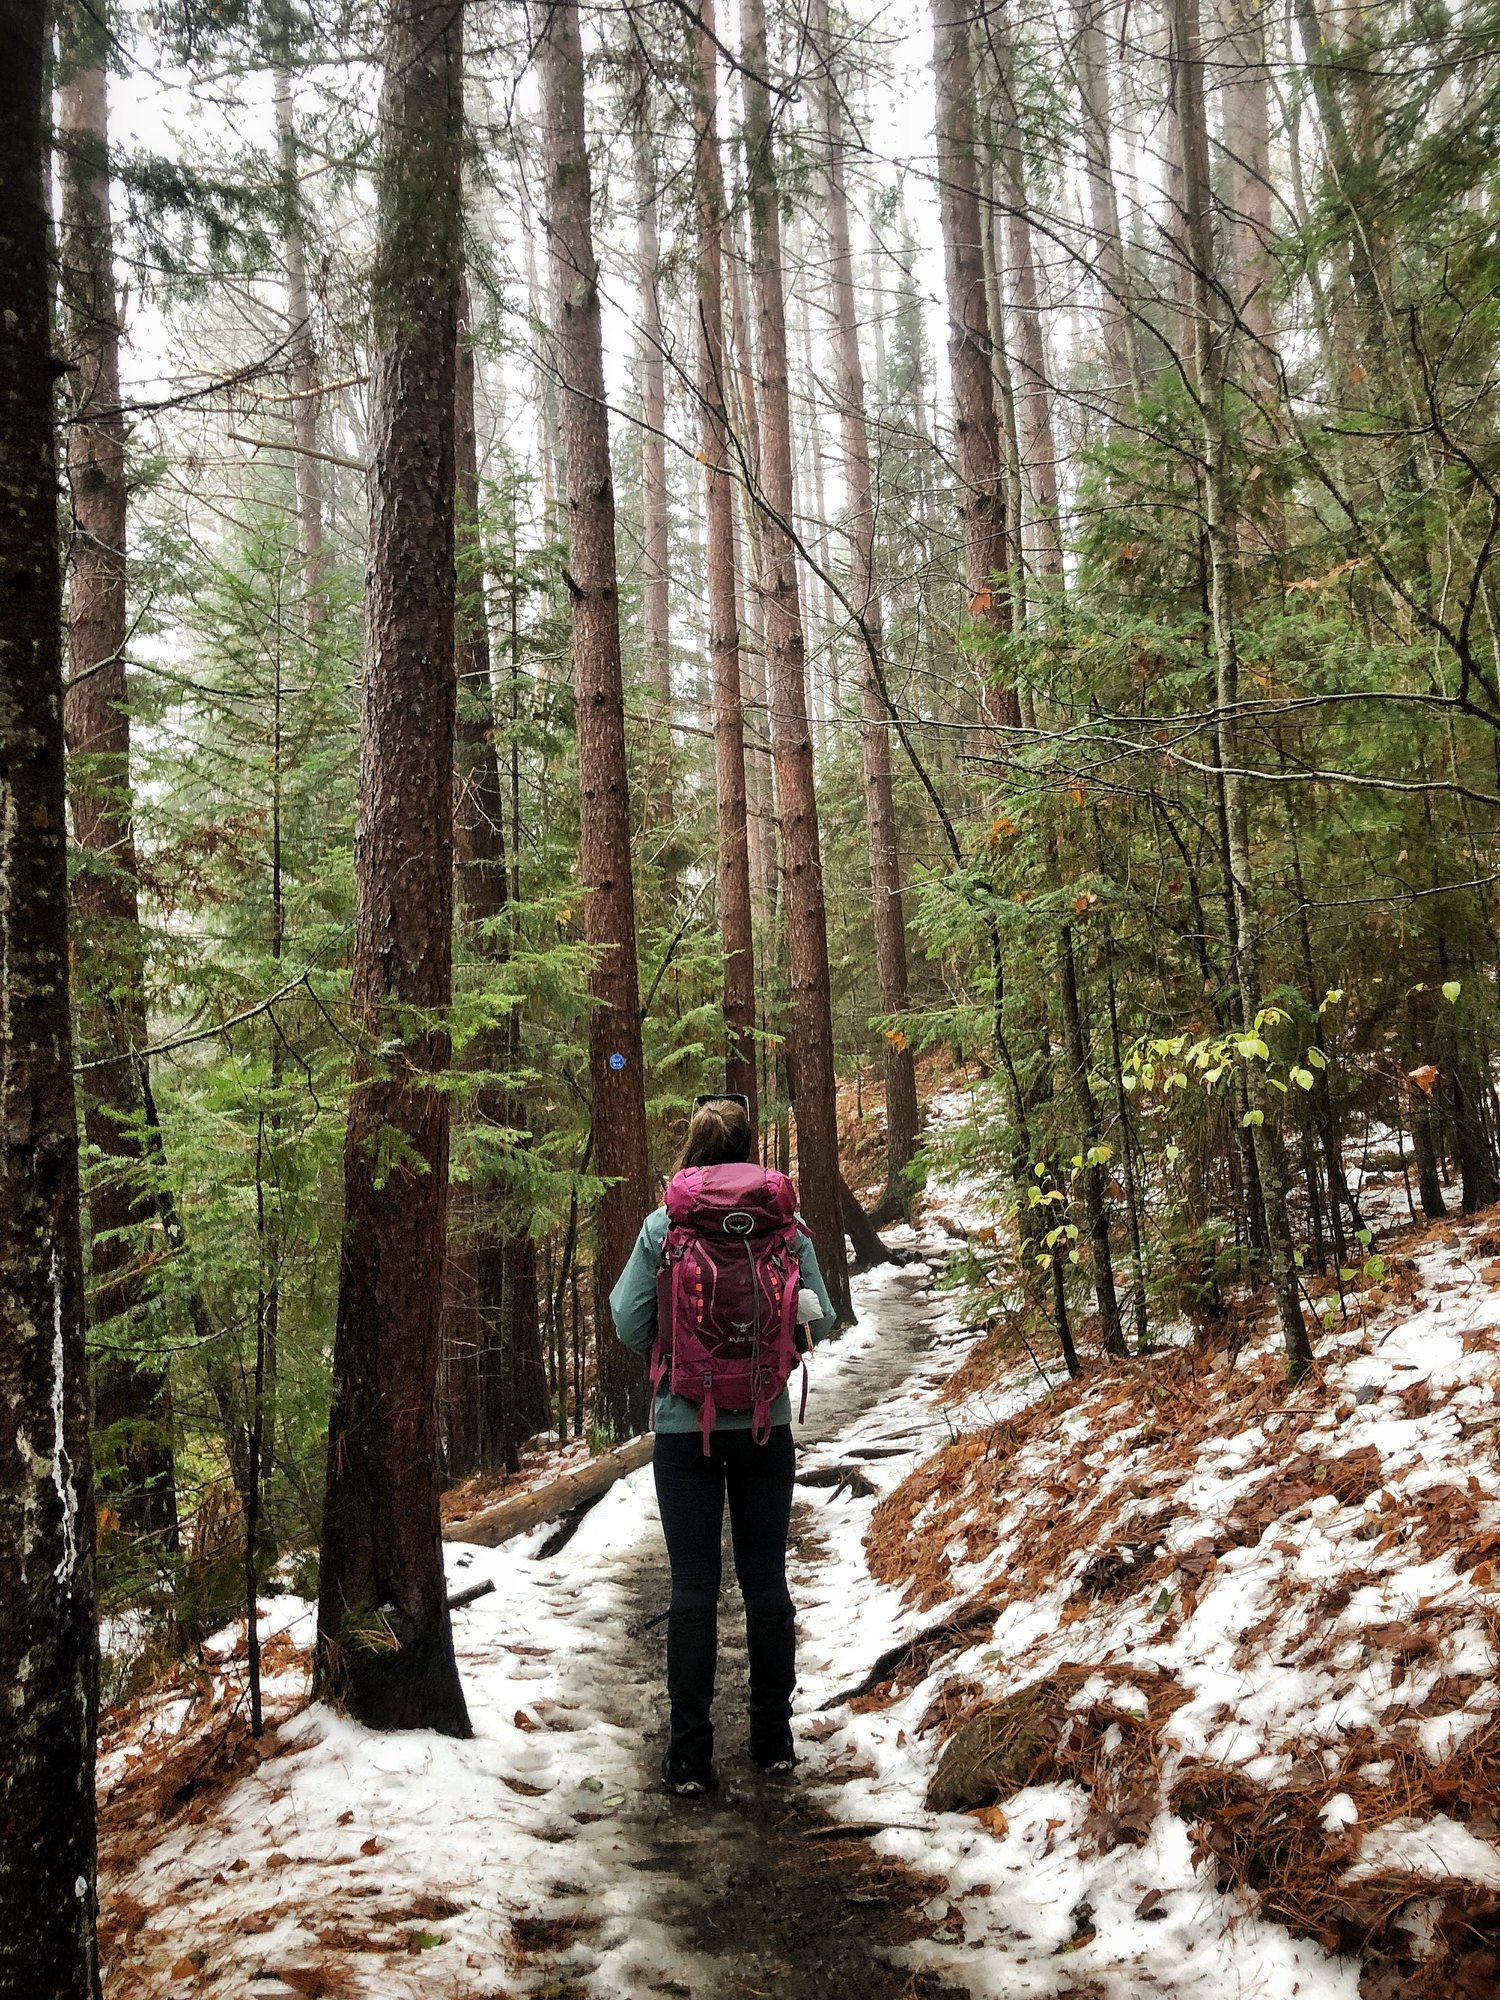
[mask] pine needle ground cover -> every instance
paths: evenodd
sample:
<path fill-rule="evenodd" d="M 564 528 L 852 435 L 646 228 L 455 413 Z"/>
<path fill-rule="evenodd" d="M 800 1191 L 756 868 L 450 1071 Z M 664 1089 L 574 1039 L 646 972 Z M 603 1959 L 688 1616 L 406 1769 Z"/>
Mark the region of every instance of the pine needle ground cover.
<path fill-rule="evenodd" d="M 1320 1340 L 1318 1368 L 1291 1388 L 1271 1330 L 1247 1314 L 1234 1352 L 1172 1345 L 1048 1389 L 996 1334 L 974 1346 L 936 1395 L 952 1425 L 948 1443 L 912 1468 L 872 1465 L 879 1500 L 844 1503 L 841 1533 L 861 1536 L 870 1580 L 860 1601 L 839 1606 L 892 1664 L 875 1686 L 833 1689 L 829 1755 L 871 1757 L 877 1773 L 848 1808 L 915 1828 L 914 1807 L 937 1813 L 951 1883 L 982 1877 L 969 1933 L 993 1950 L 997 1991 L 1050 1994 L 1045 1958 L 1118 1994 L 1212 1991 L 1218 1938 L 1284 1926 L 1282 1959 L 1260 1955 L 1262 1991 L 1371 2000 L 1500 1992 L 1500 1590 L 1500 1277 L 1494 1212 L 1385 1242 L 1385 1280 L 1356 1297 Z M 933 1856 L 934 1838 L 891 1833 L 898 1851 Z"/>

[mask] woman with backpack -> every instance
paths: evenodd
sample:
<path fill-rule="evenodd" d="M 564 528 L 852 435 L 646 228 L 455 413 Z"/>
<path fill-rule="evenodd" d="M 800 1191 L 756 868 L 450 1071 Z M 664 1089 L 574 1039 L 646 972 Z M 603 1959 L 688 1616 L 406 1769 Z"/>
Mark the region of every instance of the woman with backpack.
<path fill-rule="evenodd" d="M 655 1484 L 672 1577 L 666 1658 L 671 1727 L 661 1772 L 666 1790 L 680 1797 L 701 1796 L 714 1788 L 712 1703 L 715 1684 L 723 1511 L 727 1494 L 736 1574 L 744 1600 L 749 1668 L 749 1754 L 757 1769 L 782 1776 L 796 1766 L 790 1719 L 795 1676 L 794 1613 L 785 1575 L 795 1459 L 787 1381 L 799 1358 L 834 1328 L 834 1315 L 810 1238 L 799 1228 L 792 1185 L 785 1175 L 753 1165 L 748 1102 L 735 1096 L 698 1099 L 664 1206 L 649 1216 L 609 1300 L 617 1336 L 653 1364 Z"/>

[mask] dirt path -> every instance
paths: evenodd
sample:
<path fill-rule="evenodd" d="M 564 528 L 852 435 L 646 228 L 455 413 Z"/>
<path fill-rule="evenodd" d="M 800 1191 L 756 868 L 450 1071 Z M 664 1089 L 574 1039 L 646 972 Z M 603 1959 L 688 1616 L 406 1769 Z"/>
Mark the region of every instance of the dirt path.
<path fill-rule="evenodd" d="M 868 1842 L 848 1838 L 818 1805 L 818 1785 L 804 1777 L 790 1783 L 761 1779 L 746 1758 L 744 1623 L 727 1548 L 721 1618 L 721 1666 L 715 1716 L 722 1790 L 709 1802 L 688 1805 L 663 1796 L 655 1781 L 664 1738 L 664 1626 L 644 1628 L 669 1600 L 669 1573 L 655 1532 L 608 1562 L 619 1594 L 638 1609 L 630 1626 L 617 1629 L 606 1660 L 580 1661 L 567 1695 L 586 1714 L 597 1707 L 600 1687 L 609 1689 L 606 1724 L 638 1730 L 637 1785 L 616 1816 L 626 1879 L 611 1915 L 628 1919 L 633 1911 L 670 1934 L 680 1957 L 650 1991 L 693 1994 L 693 2000 L 734 2000 L 773 1992 L 790 2000 L 948 2000 L 969 1990 L 892 1963 L 887 1948 L 934 1935 L 949 1915 L 941 1883 L 871 1853 Z M 815 1380 L 807 1424 L 798 1433 L 799 1467 L 836 1458 L 840 1432 L 885 1401 L 892 1403 L 892 1424 L 910 1438 L 913 1406 L 896 1392 L 923 1372 L 932 1342 L 932 1306 L 917 1277 L 901 1277 L 881 1312 L 881 1336 Z M 793 1518 L 794 1596 L 817 1577 L 821 1551 L 815 1487 L 800 1487 Z M 584 1990 L 567 1981 L 565 1949 L 554 1959 L 564 1978 L 542 1989 L 558 1998 Z"/>

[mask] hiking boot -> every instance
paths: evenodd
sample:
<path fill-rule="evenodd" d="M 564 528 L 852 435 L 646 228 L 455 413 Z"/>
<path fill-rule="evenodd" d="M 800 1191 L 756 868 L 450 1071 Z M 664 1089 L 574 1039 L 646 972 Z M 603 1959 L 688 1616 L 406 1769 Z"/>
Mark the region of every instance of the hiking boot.
<path fill-rule="evenodd" d="M 661 1773 L 663 1789 L 670 1795 L 684 1799 L 703 1798 L 718 1788 L 718 1780 L 711 1768 L 706 1770 L 691 1770 L 675 1763 L 670 1752 L 663 1758 Z"/>
<path fill-rule="evenodd" d="M 798 1763 L 789 1729 L 783 1737 L 768 1743 L 750 1744 L 750 1760 L 762 1775 L 782 1777 L 790 1775 L 796 1768 Z"/>

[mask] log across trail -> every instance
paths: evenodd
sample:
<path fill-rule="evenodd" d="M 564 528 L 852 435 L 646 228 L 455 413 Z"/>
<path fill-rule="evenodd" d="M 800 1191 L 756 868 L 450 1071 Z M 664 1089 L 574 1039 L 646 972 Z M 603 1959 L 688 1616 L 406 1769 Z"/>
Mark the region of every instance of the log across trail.
<path fill-rule="evenodd" d="M 493 1548 L 600 1499 L 621 1478 L 651 1463 L 655 1439 L 649 1433 L 590 1461 L 540 1486 L 502 1500 L 464 1519 L 451 1522 L 443 1529 L 443 1540 L 452 1543 L 466 1543 Z"/>

